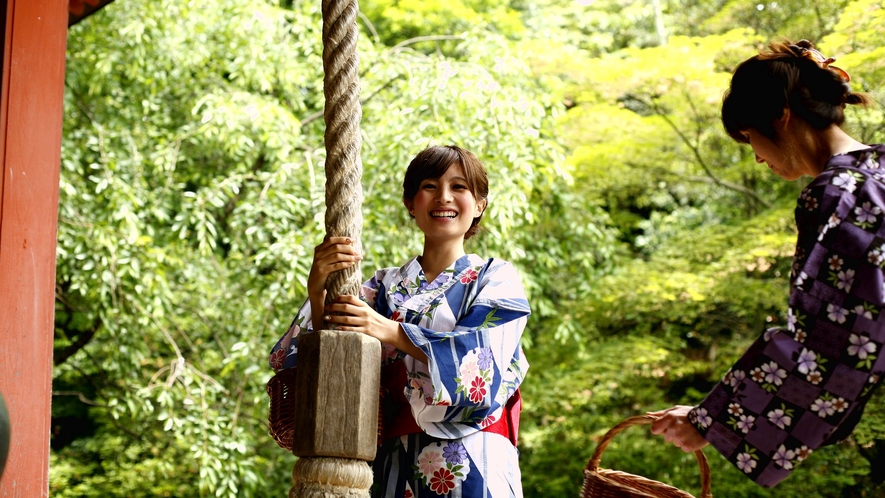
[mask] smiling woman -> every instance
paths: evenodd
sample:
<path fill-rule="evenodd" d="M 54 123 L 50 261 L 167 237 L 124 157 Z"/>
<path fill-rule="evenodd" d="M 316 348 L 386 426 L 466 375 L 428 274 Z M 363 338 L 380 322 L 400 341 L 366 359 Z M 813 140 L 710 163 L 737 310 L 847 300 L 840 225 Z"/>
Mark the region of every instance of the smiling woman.
<path fill-rule="evenodd" d="M 374 469 L 373 497 L 432 496 L 454 492 L 463 497 L 499 496 L 522 497 L 522 487 L 516 447 L 521 403 L 518 389 L 528 368 L 520 342 L 530 310 L 519 275 L 510 262 L 465 253 L 464 240 L 475 234 L 487 204 L 488 178 L 482 163 L 470 152 L 455 146 L 426 148 L 410 162 L 403 184 L 403 203 L 424 235 L 424 251 L 398 268 L 381 269 L 363 285 L 359 296 L 340 296 L 330 305 L 324 305 L 326 280 L 332 272 L 353 266 L 361 257 L 348 237 L 330 237 L 317 246 L 308 283 L 309 299 L 271 353 L 270 364 L 277 371 L 297 366 L 298 334 L 308 333 L 325 321 L 340 330 L 366 334 L 382 341 L 381 397 L 382 427 Z"/>

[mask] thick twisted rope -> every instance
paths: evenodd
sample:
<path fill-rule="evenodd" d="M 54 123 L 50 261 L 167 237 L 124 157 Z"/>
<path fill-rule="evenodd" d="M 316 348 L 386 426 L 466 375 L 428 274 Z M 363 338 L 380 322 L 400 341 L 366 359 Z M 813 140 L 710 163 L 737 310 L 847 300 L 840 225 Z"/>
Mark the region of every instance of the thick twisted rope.
<path fill-rule="evenodd" d="M 363 498 L 369 496 L 369 491 L 373 481 L 372 471 L 366 463 L 361 461 L 341 458 L 301 458 L 296 462 L 292 473 L 294 485 L 290 489 L 288 498 Z"/>
<path fill-rule="evenodd" d="M 358 13 L 358 4 L 356 0 L 322 0 L 323 29 L 323 52 L 325 105 L 324 116 L 326 127 L 324 138 L 327 156 L 325 165 L 326 177 L 326 204 L 325 223 L 327 236 L 346 236 L 352 239 L 357 250 L 361 250 L 360 240 L 362 220 L 361 207 L 363 198 L 361 184 L 362 165 L 360 156 L 361 138 L 359 126 L 361 118 L 360 92 L 358 71 L 359 63 L 356 49 L 358 32 L 356 21 Z M 358 295 L 361 283 L 360 265 L 356 264 L 349 268 L 333 273 L 327 281 L 327 303 L 344 294 Z"/>
<path fill-rule="evenodd" d="M 361 112 L 356 45 L 358 32 L 356 22 L 358 7 L 357 0 L 322 0 L 324 85 L 325 101 L 324 118 L 326 129 L 324 136 L 326 152 L 326 200 L 325 227 L 327 236 L 346 236 L 352 239 L 355 247 L 360 251 L 362 189 L 361 184 L 362 165 L 360 157 L 361 137 L 359 127 Z M 365 461 L 349 458 L 304 457 L 299 459 L 293 471 L 293 485 L 289 493 L 289 498 L 368 498 L 373 474 Z M 358 295 L 361 283 L 359 264 L 331 274 L 326 283 L 326 303 L 343 294 Z M 331 328 L 326 324 L 322 324 L 323 329 Z M 349 367 L 359 369 L 358 364 Z"/>

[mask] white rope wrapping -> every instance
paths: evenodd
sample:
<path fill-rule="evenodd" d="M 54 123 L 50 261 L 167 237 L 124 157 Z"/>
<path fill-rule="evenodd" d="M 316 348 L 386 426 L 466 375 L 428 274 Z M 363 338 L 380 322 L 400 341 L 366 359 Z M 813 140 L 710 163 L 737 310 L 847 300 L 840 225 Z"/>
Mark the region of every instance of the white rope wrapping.
<path fill-rule="evenodd" d="M 295 464 L 292 474 L 294 484 L 289 492 L 289 498 L 361 498 L 369 496 L 369 490 L 373 481 L 373 474 L 367 463 L 359 460 L 340 458 L 301 458 Z"/>

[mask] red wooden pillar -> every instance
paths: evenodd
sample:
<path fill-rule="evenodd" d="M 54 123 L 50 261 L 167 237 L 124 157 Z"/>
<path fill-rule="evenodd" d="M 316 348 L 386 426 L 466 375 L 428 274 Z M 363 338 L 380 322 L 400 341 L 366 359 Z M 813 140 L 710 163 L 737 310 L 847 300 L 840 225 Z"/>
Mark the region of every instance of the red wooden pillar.
<path fill-rule="evenodd" d="M 0 497 L 31 497 L 48 496 L 48 473 L 54 312 L 55 260 L 66 39 L 68 16 L 68 0 L 0 0 L 5 3 L 4 15 L 2 78 L 0 82 L 0 243 L 0 386 L 9 408 L 11 431 L 10 449 L 5 471 L 0 480 Z"/>

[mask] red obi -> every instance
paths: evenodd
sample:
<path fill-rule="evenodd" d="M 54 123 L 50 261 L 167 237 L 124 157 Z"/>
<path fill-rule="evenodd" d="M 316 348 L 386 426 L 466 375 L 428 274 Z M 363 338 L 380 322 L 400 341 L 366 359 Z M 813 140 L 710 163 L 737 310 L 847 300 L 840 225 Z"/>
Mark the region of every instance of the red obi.
<path fill-rule="evenodd" d="M 397 360 L 381 368 L 381 392 L 379 422 L 379 444 L 391 438 L 404 435 L 423 432 L 416 422 L 412 414 L 411 408 L 403 392 L 403 388 L 408 384 L 408 375 L 402 360 Z M 520 393 L 518 388 L 512 397 L 507 402 L 498 420 L 482 429 L 483 432 L 490 432 L 502 435 L 510 440 L 513 445 L 517 446 L 517 441 L 521 403 Z"/>

